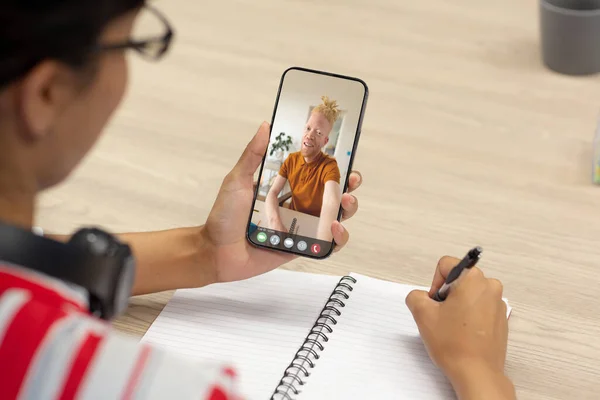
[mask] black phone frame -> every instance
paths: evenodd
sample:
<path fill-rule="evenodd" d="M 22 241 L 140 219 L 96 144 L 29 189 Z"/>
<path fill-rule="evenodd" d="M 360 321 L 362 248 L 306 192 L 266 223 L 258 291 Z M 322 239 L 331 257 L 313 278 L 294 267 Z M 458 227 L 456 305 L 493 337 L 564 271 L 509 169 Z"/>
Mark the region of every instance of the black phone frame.
<path fill-rule="evenodd" d="M 282 89 L 285 78 L 288 72 L 295 70 L 359 82 L 364 86 L 364 95 L 358 122 L 355 134 L 355 137 L 348 167 L 348 172 L 343 186 L 342 195 L 347 192 L 350 177 L 359 141 L 362 131 L 362 125 L 366 109 L 367 102 L 369 95 L 369 90 L 367 84 L 361 79 L 340 74 L 333 73 L 301 67 L 296 66 L 286 69 L 283 73 L 279 85 L 270 125 L 269 140 L 272 134 L 272 129 L 279 103 Z M 335 240 L 332 240 L 329 251 L 325 254 L 319 255 L 297 252 L 292 249 L 270 247 L 267 245 L 258 244 L 253 242 L 250 236 L 250 229 L 254 208 L 260 187 L 257 183 L 255 190 L 251 207 L 245 235 L 248 242 L 254 247 L 269 250 L 282 252 L 304 257 L 320 260 L 330 257 L 335 249 Z M 262 176 L 264 165 L 267 157 L 268 149 L 268 145 L 261 163 L 259 175 L 259 180 Z M 341 221 L 343 210 L 341 203 L 336 220 Z"/>

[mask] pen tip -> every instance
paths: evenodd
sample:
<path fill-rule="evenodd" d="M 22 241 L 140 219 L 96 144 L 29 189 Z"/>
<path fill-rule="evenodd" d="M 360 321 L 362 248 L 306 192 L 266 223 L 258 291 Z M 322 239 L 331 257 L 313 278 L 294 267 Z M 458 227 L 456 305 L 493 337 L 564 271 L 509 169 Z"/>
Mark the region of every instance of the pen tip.
<path fill-rule="evenodd" d="M 472 258 L 479 257 L 483 251 L 483 250 L 479 245 L 472 250 L 471 251 L 469 255 Z"/>

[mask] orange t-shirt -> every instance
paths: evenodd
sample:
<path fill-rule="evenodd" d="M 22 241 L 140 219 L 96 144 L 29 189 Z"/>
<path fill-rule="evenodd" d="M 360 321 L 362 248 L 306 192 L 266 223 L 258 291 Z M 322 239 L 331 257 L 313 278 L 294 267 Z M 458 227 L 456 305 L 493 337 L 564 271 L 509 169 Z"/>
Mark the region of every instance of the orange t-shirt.
<path fill-rule="evenodd" d="M 289 155 L 280 169 L 279 174 L 288 180 L 292 193 L 292 200 L 290 209 L 318 217 L 320 216 L 323 200 L 325 184 L 328 181 L 334 181 L 340 184 L 340 172 L 337 163 L 335 159 L 321 152 L 319 157 L 311 163 L 307 163 L 300 151 Z"/>

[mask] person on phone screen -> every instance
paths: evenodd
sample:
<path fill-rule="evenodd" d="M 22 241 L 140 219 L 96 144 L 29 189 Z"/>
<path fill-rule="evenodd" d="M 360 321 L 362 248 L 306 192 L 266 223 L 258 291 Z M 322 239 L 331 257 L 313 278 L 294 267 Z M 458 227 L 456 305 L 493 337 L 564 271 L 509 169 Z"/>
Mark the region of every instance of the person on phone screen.
<path fill-rule="evenodd" d="M 336 101 L 323 96 L 322 103 L 313 109 L 304 129 L 300 151 L 290 154 L 284 162 L 266 198 L 266 211 L 269 228 L 283 232 L 287 231 L 280 216 L 278 196 L 288 181 L 291 191 L 291 200 L 290 209 L 320 218 L 317 232 L 309 234 L 305 232 L 306 236 L 315 235 L 319 240 L 330 241 L 332 237 L 327 228 L 336 219 L 341 198 L 340 179 L 340 171 L 336 160 L 321 150 L 329 143 L 329 136 L 340 113 L 338 106 Z"/>

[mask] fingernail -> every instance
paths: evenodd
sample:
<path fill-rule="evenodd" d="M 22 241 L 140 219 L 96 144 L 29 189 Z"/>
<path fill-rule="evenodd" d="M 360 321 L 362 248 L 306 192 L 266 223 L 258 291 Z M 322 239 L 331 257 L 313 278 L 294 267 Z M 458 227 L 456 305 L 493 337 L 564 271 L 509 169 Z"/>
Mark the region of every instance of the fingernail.
<path fill-rule="evenodd" d="M 342 224 L 338 224 L 337 227 L 337 229 L 338 233 L 343 234 L 345 230 L 345 229 Z"/>
<path fill-rule="evenodd" d="M 353 196 L 349 196 L 351 197 L 350 202 L 351 204 L 355 204 L 356 202 L 356 198 Z"/>

